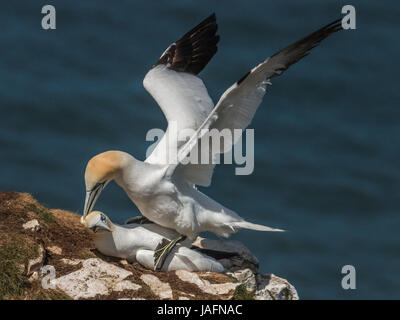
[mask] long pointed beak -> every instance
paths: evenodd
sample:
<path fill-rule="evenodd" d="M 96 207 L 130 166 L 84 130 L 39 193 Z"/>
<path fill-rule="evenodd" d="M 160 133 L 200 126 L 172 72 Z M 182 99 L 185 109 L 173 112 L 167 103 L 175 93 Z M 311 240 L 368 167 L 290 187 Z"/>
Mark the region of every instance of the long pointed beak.
<path fill-rule="evenodd" d="M 91 228 L 90 229 L 95 233 L 96 233 L 100 230 L 105 230 L 111 232 L 112 232 L 111 228 L 110 227 L 106 225 L 101 225 L 103 226 L 95 226 Z"/>
<path fill-rule="evenodd" d="M 97 200 L 101 193 L 104 188 L 105 184 L 99 184 L 99 186 L 98 186 L 92 190 L 86 192 L 85 202 L 84 209 L 83 219 L 85 218 L 87 214 L 91 212 Z"/>

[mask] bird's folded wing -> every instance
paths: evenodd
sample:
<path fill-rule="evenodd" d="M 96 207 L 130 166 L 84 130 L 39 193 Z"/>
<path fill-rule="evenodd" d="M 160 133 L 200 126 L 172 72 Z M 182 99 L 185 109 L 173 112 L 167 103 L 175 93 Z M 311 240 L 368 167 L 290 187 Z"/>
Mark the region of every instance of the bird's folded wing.
<path fill-rule="evenodd" d="M 311 49 L 318 45 L 320 42 L 331 34 L 342 29 L 341 24 L 341 20 L 337 20 L 322 28 L 273 55 L 257 66 L 250 71 L 236 83 L 229 88 L 221 97 L 219 101 L 203 123 L 192 137 L 179 149 L 178 156 L 178 162 L 181 163 L 200 143 L 202 139 L 211 139 L 213 135 L 212 129 L 217 129 L 217 131 L 228 130 L 232 133 L 234 129 L 243 130 L 249 125 L 255 113 L 261 102 L 270 79 L 279 75 L 291 65 L 307 55 Z M 212 175 L 214 166 L 209 164 L 202 165 L 198 164 L 193 165 L 191 164 L 184 165 L 180 163 L 177 167 L 178 171 L 191 183 L 204 186 L 208 186 L 211 182 Z M 201 152 L 207 152 L 207 156 L 201 155 L 203 159 L 208 157 L 209 161 L 214 160 L 216 154 L 229 151 L 240 135 L 224 135 L 224 141 L 219 149 L 206 148 L 201 147 Z M 172 165 L 170 173 L 176 169 Z M 228 142 L 226 141 L 229 136 L 233 137 Z"/>
<path fill-rule="evenodd" d="M 152 163 L 167 163 L 167 156 L 171 148 L 176 150 L 177 147 L 185 143 L 188 139 L 179 142 L 172 136 L 171 143 L 167 143 L 168 133 L 172 134 L 183 129 L 191 129 L 195 130 L 201 125 L 213 108 L 214 105 L 202 80 L 197 75 L 206 65 L 217 51 L 217 44 L 220 36 L 216 35 L 217 27 L 215 13 L 187 33 L 179 40 L 169 46 L 162 55 L 156 64 L 146 75 L 143 81 L 144 88 L 149 92 L 159 105 L 163 112 L 168 122 L 168 130 L 152 153 L 145 161 Z M 172 130 L 172 123 L 175 131 Z"/>

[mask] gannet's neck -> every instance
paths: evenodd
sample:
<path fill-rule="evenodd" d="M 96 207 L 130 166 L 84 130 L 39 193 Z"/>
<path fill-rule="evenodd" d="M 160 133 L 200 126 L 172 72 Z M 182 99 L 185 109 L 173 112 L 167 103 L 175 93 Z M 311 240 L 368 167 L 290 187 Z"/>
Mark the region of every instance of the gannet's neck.
<path fill-rule="evenodd" d="M 129 230 L 124 228 L 117 224 L 111 224 L 110 226 L 111 232 L 107 231 L 103 231 L 95 233 L 93 237 L 94 242 L 97 249 L 104 254 L 107 255 L 124 258 L 128 257 L 132 252 L 132 239 L 130 239 Z"/>
<path fill-rule="evenodd" d="M 115 172 L 114 179 L 118 185 L 120 185 L 127 193 L 130 197 L 141 198 L 151 194 L 153 187 L 161 181 L 165 174 L 168 165 L 162 165 L 152 164 L 138 160 L 132 156 L 126 153 L 124 153 L 121 164 L 120 169 Z"/>

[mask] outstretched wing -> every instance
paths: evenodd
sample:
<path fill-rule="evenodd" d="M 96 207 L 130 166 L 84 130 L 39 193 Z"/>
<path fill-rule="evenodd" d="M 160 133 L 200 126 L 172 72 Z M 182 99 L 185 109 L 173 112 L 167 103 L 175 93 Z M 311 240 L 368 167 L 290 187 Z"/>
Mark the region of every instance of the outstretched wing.
<path fill-rule="evenodd" d="M 146 161 L 150 163 L 166 164 L 171 150 L 176 152 L 177 148 L 187 141 L 177 141 L 173 138 L 167 143 L 169 133 L 173 135 L 175 130 L 179 132 L 184 129 L 197 129 L 204 121 L 212 109 L 214 105 L 202 80 L 196 76 L 207 64 L 217 51 L 217 44 L 220 38 L 216 34 L 217 30 L 216 15 L 212 14 L 180 39 L 169 46 L 152 69 L 146 75 L 143 81 L 143 85 L 160 106 L 168 122 L 168 127 L 166 133 Z"/>
<path fill-rule="evenodd" d="M 200 139 L 208 139 L 212 138 L 212 131 L 207 134 L 205 129 L 217 129 L 220 133 L 222 129 L 229 130 L 232 134 L 234 129 L 244 130 L 250 123 L 265 94 L 266 88 L 271 78 L 279 75 L 291 65 L 308 55 L 310 50 L 316 46 L 324 39 L 333 33 L 342 29 L 340 19 L 331 23 L 273 55 L 257 66 L 250 71 L 224 93 L 213 110 L 189 141 L 180 148 L 178 155 L 178 161 L 182 162 L 199 143 Z M 210 185 L 214 166 L 209 164 L 199 165 L 186 165 L 178 164 L 178 171 L 191 183 L 206 186 Z M 203 159 L 209 157 L 210 163 L 216 154 L 229 151 L 238 138 L 231 134 L 224 138 L 224 142 L 219 150 L 214 150 L 201 148 L 201 152 L 208 152 L 205 158 L 202 154 Z M 227 144 L 225 140 L 230 136 L 233 138 Z"/>

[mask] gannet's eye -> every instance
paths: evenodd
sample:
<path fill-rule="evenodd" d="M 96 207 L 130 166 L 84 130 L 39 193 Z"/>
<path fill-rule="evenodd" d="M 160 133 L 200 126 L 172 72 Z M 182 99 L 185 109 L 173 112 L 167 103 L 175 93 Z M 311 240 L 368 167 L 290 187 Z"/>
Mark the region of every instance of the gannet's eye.
<path fill-rule="evenodd" d="M 106 225 L 107 223 L 107 221 L 104 215 L 102 214 L 101 213 L 100 218 L 101 222 L 105 223 Z"/>

